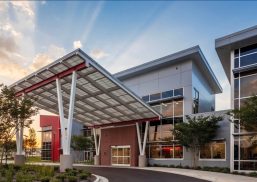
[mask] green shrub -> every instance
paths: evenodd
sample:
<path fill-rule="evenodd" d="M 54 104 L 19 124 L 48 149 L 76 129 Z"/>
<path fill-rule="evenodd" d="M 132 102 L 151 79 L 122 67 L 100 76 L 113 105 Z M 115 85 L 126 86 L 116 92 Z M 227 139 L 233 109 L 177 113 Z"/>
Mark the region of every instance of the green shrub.
<path fill-rule="evenodd" d="M 6 172 L 6 181 L 8 182 L 12 182 L 13 180 L 14 173 L 12 169 L 8 169 Z"/>
<path fill-rule="evenodd" d="M 75 176 L 67 176 L 67 178 L 68 182 L 77 182 L 78 180 L 79 179 Z"/>
<path fill-rule="evenodd" d="M 79 177 L 79 179 L 84 180 L 85 180 L 92 175 L 90 174 L 92 173 L 86 172 L 84 172 L 78 175 Z"/>
<path fill-rule="evenodd" d="M 49 182 L 51 179 L 52 178 L 48 176 L 44 176 L 40 178 L 40 181 L 43 182 Z"/>
<path fill-rule="evenodd" d="M 33 175 L 29 174 L 25 174 L 21 171 L 20 171 L 16 173 L 16 182 L 33 182 L 34 179 L 35 181 L 35 177 Z"/>
<path fill-rule="evenodd" d="M 248 174 L 249 176 L 253 177 L 257 177 L 257 172 L 252 172 Z"/>
<path fill-rule="evenodd" d="M 64 173 L 59 173 L 61 174 L 56 175 L 56 178 L 63 182 L 65 180 L 66 176 Z"/>
<path fill-rule="evenodd" d="M 55 178 L 51 178 L 50 182 L 60 182 L 62 180 Z"/>

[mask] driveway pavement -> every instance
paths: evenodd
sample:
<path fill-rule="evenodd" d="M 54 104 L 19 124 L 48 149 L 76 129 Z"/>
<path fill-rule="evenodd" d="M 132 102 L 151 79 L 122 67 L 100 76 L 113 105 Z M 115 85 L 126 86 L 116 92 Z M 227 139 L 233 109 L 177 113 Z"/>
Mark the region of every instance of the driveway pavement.
<path fill-rule="evenodd" d="M 144 170 L 140 169 L 126 168 L 119 168 L 99 167 L 77 167 L 87 169 L 91 172 L 98 175 L 106 177 L 109 181 L 110 182 L 208 182 L 205 180 L 203 180 L 181 175 L 162 172 Z"/>

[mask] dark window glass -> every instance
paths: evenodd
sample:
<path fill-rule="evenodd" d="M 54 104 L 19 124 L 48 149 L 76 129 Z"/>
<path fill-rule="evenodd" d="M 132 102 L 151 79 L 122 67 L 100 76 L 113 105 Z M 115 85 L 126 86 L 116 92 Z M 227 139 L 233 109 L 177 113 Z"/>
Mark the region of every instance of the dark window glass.
<path fill-rule="evenodd" d="M 240 73 L 240 75 L 241 77 L 250 75 L 255 74 L 257 74 L 257 69 L 253 69 L 251 70 L 245 71 Z"/>
<path fill-rule="evenodd" d="M 183 146 L 179 145 L 174 145 L 174 158 L 183 158 Z"/>
<path fill-rule="evenodd" d="M 151 145 L 150 148 L 150 158 L 160 158 L 160 153 L 161 149 L 160 151 L 160 146 L 158 145 Z"/>
<path fill-rule="evenodd" d="M 254 75 L 243 77 L 240 79 L 240 96 L 241 98 L 244 97 L 255 95 L 257 94 L 257 74 L 255 75 Z"/>
<path fill-rule="evenodd" d="M 238 68 L 239 66 L 239 58 L 236 58 L 234 61 L 234 68 Z"/>
<path fill-rule="evenodd" d="M 238 78 L 239 77 L 239 73 L 235 73 L 234 76 L 234 78 Z"/>
<path fill-rule="evenodd" d="M 238 98 L 239 96 L 239 79 L 234 79 L 234 98 Z"/>
<path fill-rule="evenodd" d="M 238 133 L 239 131 L 239 120 L 235 119 L 234 122 L 234 133 Z"/>
<path fill-rule="evenodd" d="M 143 96 L 142 99 L 143 101 L 148 102 L 149 102 L 149 95 L 145 96 Z"/>
<path fill-rule="evenodd" d="M 255 161 L 240 161 L 240 170 L 247 170 L 256 171 L 257 169 L 257 162 Z"/>
<path fill-rule="evenodd" d="M 235 49 L 237 50 L 234 50 L 234 56 L 237 57 L 239 56 L 239 49 Z"/>
<path fill-rule="evenodd" d="M 240 58 L 240 67 L 241 67 L 257 63 L 257 53 L 249 55 L 241 57 Z"/>
<path fill-rule="evenodd" d="M 162 98 L 166 98 L 173 97 L 173 90 L 168 90 L 170 91 L 162 92 Z"/>
<path fill-rule="evenodd" d="M 174 120 L 174 125 L 179 124 L 177 123 L 182 123 L 183 121 L 183 117 L 175 117 Z"/>
<path fill-rule="evenodd" d="M 157 100 L 161 98 L 161 94 L 159 93 L 155 93 L 157 94 L 151 94 L 150 97 L 150 101 Z"/>
<path fill-rule="evenodd" d="M 174 96 L 183 96 L 183 88 L 179 88 L 181 89 L 175 89 L 174 92 Z"/>
<path fill-rule="evenodd" d="M 237 164 L 240 162 L 235 161 L 234 164 L 234 170 L 238 170 L 239 165 Z"/>
<path fill-rule="evenodd" d="M 241 48 L 240 50 L 240 54 L 241 56 L 244 55 L 255 52 L 257 52 L 257 44 L 255 44 L 245 47 Z"/>

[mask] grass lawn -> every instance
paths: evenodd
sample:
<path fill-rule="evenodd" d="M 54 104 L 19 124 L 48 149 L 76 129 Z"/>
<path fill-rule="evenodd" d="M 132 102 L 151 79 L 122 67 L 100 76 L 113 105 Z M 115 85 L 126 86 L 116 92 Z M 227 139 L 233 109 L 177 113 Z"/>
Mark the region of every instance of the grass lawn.
<path fill-rule="evenodd" d="M 42 162 L 41 157 L 42 156 L 30 156 L 26 157 L 26 162 Z"/>
<path fill-rule="evenodd" d="M 94 180 L 94 176 L 92 176 L 89 172 L 85 170 L 71 169 L 66 170 L 66 172 L 62 173 L 59 172 L 59 167 L 48 166 L 26 165 L 19 167 L 21 166 L 9 165 L 3 165 L 5 166 L 0 166 L 0 182 L 53 182 L 90 182 Z"/>

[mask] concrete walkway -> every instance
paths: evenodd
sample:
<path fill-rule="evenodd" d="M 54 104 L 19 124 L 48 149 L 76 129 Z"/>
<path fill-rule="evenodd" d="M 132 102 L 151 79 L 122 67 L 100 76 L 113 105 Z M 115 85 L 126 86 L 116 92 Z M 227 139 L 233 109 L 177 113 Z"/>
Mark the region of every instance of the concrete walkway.
<path fill-rule="evenodd" d="M 250 177 L 239 175 L 228 174 L 224 173 L 212 172 L 196 170 L 185 169 L 173 168 L 154 167 L 153 167 L 149 167 L 145 168 L 140 168 L 146 170 L 158 171 L 176 174 L 188 176 L 209 181 L 216 182 L 257 182 L 257 178 Z"/>

